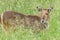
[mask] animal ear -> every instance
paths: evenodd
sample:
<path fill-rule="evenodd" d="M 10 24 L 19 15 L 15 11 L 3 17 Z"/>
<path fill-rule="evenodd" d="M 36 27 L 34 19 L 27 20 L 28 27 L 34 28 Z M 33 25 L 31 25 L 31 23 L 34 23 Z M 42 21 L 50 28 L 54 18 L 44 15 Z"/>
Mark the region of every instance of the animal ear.
<path fill-rule="evenodd" d="M 37 7 L 38 11 L 42 11 L 42 7 Z"/>
<path fill-rule="evenodd" d="M 48 7 L 48 12 L 50 12 L 53 8 L 54 7 L 50 7 L 49 9 Z"/>

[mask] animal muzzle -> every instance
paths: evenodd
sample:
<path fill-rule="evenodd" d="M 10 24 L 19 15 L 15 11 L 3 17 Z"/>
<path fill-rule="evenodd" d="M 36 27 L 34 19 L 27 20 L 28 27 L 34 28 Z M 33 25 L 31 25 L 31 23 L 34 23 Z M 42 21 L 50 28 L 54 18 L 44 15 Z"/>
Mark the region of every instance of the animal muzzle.
<path fill-rule="evenodd" d="M 48 20 L 41 19 L 41 25 L 42 29 L 43 29 L 47 27 L 48 27 Z"/>

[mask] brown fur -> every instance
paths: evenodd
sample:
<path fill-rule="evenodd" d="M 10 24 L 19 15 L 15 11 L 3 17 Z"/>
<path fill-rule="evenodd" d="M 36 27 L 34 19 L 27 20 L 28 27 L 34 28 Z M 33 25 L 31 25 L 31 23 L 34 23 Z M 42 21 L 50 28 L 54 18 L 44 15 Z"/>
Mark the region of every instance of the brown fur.
<path fill-rule="evenodd" d="M 23 25 L 25 28 L 32 27 L 32 29 L 39 31 L 40 29 L 43 29 L 46 28 L 47 26 L 45 26 L 48 23 L 44 21 L 48 21 L 48 18 L 49 18 L 49 13 L 47 9 L 42 9 L 42 11 L 41 11 L 41 16 L 36 16 L 36 15 L 25 15 L 26 14 L 18 13 L 18 12 L 14 12 L 14 11 L 8 11 L 3 13 L 3 16 L 2 17 L 3 19 L 1 20 L 1 16 L 0 16 L 0 23 L 1 23 L 1 21 L 3 21 L 3 23 L 2 23 L 3 27 L 6 31 L 10 31 L 15 28 L 15 29 L 20 26 Z M 16 28 L 15 27 L 16 27 Z"/>

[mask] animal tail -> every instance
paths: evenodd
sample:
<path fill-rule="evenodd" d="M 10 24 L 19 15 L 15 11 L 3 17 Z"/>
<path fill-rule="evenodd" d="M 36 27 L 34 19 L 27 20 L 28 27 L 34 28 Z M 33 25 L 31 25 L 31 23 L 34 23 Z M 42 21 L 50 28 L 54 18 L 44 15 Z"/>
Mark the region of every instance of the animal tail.
<path fill-rule="evenodd" d="M 0 25 L 1 23 L 1 14 L 0 16 Z"/>
<path fill-rule="evenodd" d="M 3 20 L 3 14 L 0 14 L 0 24 L 2 24 Z"/>

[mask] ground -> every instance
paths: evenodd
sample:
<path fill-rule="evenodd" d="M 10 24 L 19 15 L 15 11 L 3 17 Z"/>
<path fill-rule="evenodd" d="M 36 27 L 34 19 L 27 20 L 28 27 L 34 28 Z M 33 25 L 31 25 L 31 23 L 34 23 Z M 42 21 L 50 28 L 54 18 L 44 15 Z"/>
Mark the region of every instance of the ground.
<path fill-rule="evenodd" d="M 37 11 L 36 7 L 40 5 L 42 5 L 43 8 L 47 8 L 51 5 L 53 8 L 53 9 L 50 14 L 50 19 L 49 28 L 40 32 L 41 33 L 35 34 L 31 33 L 31 31 L 26 32 L 22 30 L 18 31 L 14 33 L 8 34 L 7 35 L 2 31 L 2 27 L 0 27 L 0 40 L 60 40 L 60 0 L 0 0 L 0 14 L 4 13 L 3 12 L 11 10 L 25 14 L 38 15 L 40 15 L 40 12 Z"/>

